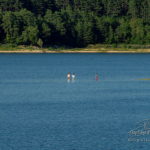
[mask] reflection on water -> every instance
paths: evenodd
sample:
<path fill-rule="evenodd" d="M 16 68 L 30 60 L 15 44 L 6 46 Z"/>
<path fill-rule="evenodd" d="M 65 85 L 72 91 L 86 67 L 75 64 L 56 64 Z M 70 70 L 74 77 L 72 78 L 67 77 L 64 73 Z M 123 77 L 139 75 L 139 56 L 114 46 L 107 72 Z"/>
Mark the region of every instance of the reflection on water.
<path fill-rule="evenodd" d="M 5 150 L 71 150 L 95 150 L 99 149 L 104 150 L 127 150 L 131 149 L 135 150 L 147 150 L 150 146 L 149 142 L 137 142 L 128 140 L 129 132 L 136 127 L 137 122 L 140 122 L 150 117 L 149 109 L 150 105 L 149 96 L 150 98 L 150 86 L 149 81 L 139 80 L 137 79 L 150 78 L 150 72 L 149 68 L 150 64 L 149 58 L 150 54 L 64 54 L 0 54 L 0 116 L 1 120 L 0 127 L 0 149 Z M 77 76 L 74 81 L 70 78 L 69 85 L 65 75 L 70 71 L 75 72 Z M 100 77 L 98 82 L 95 81 L 95 78 L 96 72 Z"/>

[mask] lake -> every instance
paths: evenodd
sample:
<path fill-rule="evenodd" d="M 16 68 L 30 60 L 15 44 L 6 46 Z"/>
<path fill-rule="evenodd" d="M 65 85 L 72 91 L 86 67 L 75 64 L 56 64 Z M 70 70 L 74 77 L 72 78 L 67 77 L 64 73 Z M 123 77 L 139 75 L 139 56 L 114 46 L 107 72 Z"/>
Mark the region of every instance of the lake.
<path fill-rule="evenodd" d="M 150 147 L 150 88 L 150 81 L 141 79 L 150 78 L 150 54 L 0 54 L 0 149 L 3 150 L 148 150 Z M 76 73 L 76 80 L 68 83 L 66 77 L 68 72 Z M 99 81 L 95 80 L 95 73 L 99 73 Z"/>

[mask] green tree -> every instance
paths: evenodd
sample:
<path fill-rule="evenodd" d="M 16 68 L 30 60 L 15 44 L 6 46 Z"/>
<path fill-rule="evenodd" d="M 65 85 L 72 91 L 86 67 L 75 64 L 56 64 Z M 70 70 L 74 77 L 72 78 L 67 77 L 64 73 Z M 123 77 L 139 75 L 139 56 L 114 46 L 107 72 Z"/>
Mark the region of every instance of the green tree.
<path fill-rule="evenodd" d="M 42 39 L 39 38 L 37 42 L 37 45 L 41 47 L 42 48 L 43 47 L 43 43 Z"/>
<path fill-rule="evenodd" d="M 130 23 L 131 31 L 132 39 L 131 37 L 131 42 L 135 44 L 143 44 L 144 42 L 145 35 L 144 34 L 144 29 L 143 20 L 141 19 L 131 19 Z"/>
<path fill-rule="evenodd" d="M 129 43 L 130 42 L 131 34 L 130 22 L 126 19 L 123 18 L 119 20 L 120 25 L 118 27 L 116 30 L 117 37 L 117 41 L 120 43 Z"/>
<path fill-rule="evenodd" d="M 64 38 L 64 44 L 68 44 L 70 46 L 75 46 L 76 44 L 75 40 L 76 36 L 75 27 L 77 20 L 77 15 L 78 15 L 76 11 L 75 11 L 69 6 L 67 7 L 66 8 L 61 10 L 61 16 L 63 20 L 64 24 L 65 31 L 65 35 L 63 36 Z"/>
<path fill-rule="evenodd" d="M 22 7 L 22 2 L 19 0 L 1 0 L 0 3 L 0 10 L 5 11 L 17 11 L 21 9 Z"/>
<path fill-rule="evenodd" d="M 20 34 L 20 21 L 15 14 L 16 13 L 10 12 L 6 12 L 3 17 L 3 21 L 2 25 L 5 33 L 6 35 L 6 42 L 16 44 L 18 44 L 19 39 L 18 38 Z"/>
<path fill-rule="evenodd" d="M 39 44 L 39 39 L 43 40 L 43 45 L 56 45 L 79 46 L 77 47 L 85 46 L 89 44 L 102 43 L 115 43 L 148 44 L 150 43 L 149 39 L 150 13 L 150 0 L 86 0 L 0 0 L 0 42 L 12 43 L 14 44 L 37 45 L 37 41 Z"/>
<path fill-rule="evenodd" d="M 63 42 L 63 38 L 66 32 L 65 25 L 64 27 L 64 22 L 62 18 L 61 13 L 58 12 L 52 13 L 51 9 L 50 11 L 49 9 L 46 13 L 45 17 L 44 15 L 44 20 L 47 25 L 48 25 L 47 28 L 47 29 L 50 28 L 51 32 L 51 41 L 49 41 L 49 43 L 54 44 L 59 44 L 63 43 L 62 40 Z"/>
<path fill-rule="evenodd" d="M 75 28 L 76 33 L 77 37 L 76 35 L 77 41 L 77 45 L 80 46 L 85 46 L 89 44 L 92 44 L 93 42 L 94 37 L 93 32 L 93 24 L 92 19 L 90 15 L 83 12 L 82 12 L 80 17 L 83 19 L 78 20 L 76 25 Z"/>
<path fill-rule="evenodd" d="M 132 18 L 136 18 L 140 17 L 140 7 L 141 3 L 140 5 L 140 0 L 130 0 L 129 3 L 129 14 L 130 14 Z"/>
<path fill-rule="evenodd" d="M 119 4 L 119 0 L 113 1 L 115 0 L 109 0 L 107 6 L 107 16 L 113 16 L 114 17 L 119 16 L 121 10 L 119 9 L 121 9 Z"/>
<path fill-rule="evenodd" d="M 21 38 L 22 38 L 22 42 L 28 45 L 36 45 L 38 41 L 38 37 L 39 31 L 37 27 L 29 26 L 23 31 Z"/>
<path fill-rule="evenodd" d="M 146 25 L 145 28 L 145 42 L 146 44 L 150 44 L 150 25 Z"/>
<path fill-rule="evenodd" d="M 141 18 L 143 18 L 145 22 L 149 22 L 150 20 L 150 1 L 148 0 L 143 0 L 141 4 L 141 12 L 140 10 L 141 14 Z"/>
<path fill-rule="evenodd" d="M 0 10 L 0 42 L 4 42 L 3 41 L 5 37 L 4 31 L 2 27 L 2 20 L 3 14 Z"/>

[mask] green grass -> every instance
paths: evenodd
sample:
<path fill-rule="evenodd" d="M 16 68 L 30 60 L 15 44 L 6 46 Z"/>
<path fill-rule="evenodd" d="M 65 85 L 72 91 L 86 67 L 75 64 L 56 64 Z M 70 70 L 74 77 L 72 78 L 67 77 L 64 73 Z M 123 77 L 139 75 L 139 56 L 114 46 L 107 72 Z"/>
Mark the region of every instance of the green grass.
<path fill-rule="evenodd" d="M 79 51 L 93 51 L 105 53 L 106 51 L 106 53 L 110 51 L 116 51 L 120 52 L 124 51 L 131 52 L 131 51 L 138 52 L 146 52 L 147 49 L 150 49 L 150 45 L 142 45 L 120 44 L 116 45 L 118 44 L 94 44 L 93 46 L 93 44 L 86 46 L 88 47 L 80 48 L 73 48 L 62 46 L 55 46 L 43 48 L 40 48 L 36 46 L 26 46 L 22 45 L 18 46 L 10 44 L 2 44 L 4 45 L 0 45 L 0 51 L 20 51 L 27 50 L 31 51 L 38 50 L 45 52 L 50 51 L 59 52 L 76 51 L 74 52 Z"/>

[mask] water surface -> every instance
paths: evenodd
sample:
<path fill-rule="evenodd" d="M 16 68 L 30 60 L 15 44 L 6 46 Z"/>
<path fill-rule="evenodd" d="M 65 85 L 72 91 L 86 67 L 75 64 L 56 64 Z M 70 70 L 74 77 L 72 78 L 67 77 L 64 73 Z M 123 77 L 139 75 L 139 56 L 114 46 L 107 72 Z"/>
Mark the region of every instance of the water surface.
<path fill-rule="evenodd" d="M 137 123 L 146 119 L 150 119 L 150 81 L 138 80 L 145 78 L 150 78 L 150 60 L 149 62 L 150 54 L 0 54 L 0 149 L 5 150 L 148 150 L 150 146 L 149 142 L 132 142 L 128 141 L 129 137 L 129 132 L 136 127 Z M 76 73 L 77 77 L 76 81 L 68 83 L 66 79 L 66 76 L 68 72 Z M 99 73 L 100 77 L 100 81 L 95 81 L 95 73 Z M 135 138 L 144 138 L 146 137 L 141 135 Z"/>

